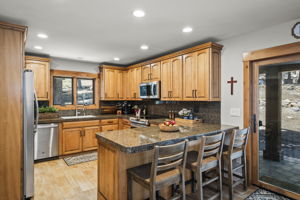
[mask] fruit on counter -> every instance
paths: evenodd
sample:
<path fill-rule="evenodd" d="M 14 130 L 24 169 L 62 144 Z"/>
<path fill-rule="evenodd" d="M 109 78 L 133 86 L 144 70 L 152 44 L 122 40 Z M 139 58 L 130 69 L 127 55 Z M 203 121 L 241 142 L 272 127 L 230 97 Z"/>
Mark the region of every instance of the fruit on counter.
<path fill-rule="evenodd" d="M 170 121 L 165 121 L 163 124 L 166 126 L 172 126 L 176 125 L 176 122 L 173 120 L 168 120 Z"/>

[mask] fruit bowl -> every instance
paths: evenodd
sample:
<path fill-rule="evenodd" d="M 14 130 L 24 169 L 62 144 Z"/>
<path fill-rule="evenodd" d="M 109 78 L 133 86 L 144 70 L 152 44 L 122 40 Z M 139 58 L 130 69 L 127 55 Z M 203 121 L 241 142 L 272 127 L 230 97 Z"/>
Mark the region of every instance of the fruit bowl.
<path fill-rule="evenodd" d="M 160 130 L 166 132 L 172 132 L 179 131 L 179 127 L 176 123 L 175 121 L 166 121 L 163 123 L 159 124 Z"/>

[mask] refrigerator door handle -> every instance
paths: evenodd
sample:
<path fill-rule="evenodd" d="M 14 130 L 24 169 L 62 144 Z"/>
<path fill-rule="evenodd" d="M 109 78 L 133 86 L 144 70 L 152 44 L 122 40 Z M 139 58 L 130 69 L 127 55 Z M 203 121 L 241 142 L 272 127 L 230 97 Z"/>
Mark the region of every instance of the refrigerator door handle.
<path fill-rule="evenodd" d="M 38 101 L 35 89 L 34 91 L 34 100 L 35 110 L 36 114 L 35 112 L 34 127 L 34 133 L 36 133 L 38 129 L 38 125 L 39 113 L 39 111 Z"/>

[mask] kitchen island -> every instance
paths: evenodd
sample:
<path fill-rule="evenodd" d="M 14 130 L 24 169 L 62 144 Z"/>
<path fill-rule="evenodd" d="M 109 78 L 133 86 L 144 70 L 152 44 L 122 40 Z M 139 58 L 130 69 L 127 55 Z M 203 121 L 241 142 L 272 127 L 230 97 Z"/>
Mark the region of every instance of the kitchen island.
<path fill-rule="evenodd" d="M 106 199 L 109 200 L 127 200 L 127 180 L 126 169 L 145 164 L 151 162 L 153 157 L 153 149 L 155 145 L 166 145 L 175 143 L 185 139 L 194 140 L 204 135 L 210 135 L 222 131 L 229 132 L 238 127 L 216 124 L 198 123 L 200 124 L 186 125 L 181 124 L 179 132 L 161 132 L 159 127 L 152 127 L 131 129 L 97 133 L 98 143 L 98 200 Z M 148 193 L 145 189 L 133 182 L 133 189 L 134 199 L 143 199 L 147 197 Z"/>

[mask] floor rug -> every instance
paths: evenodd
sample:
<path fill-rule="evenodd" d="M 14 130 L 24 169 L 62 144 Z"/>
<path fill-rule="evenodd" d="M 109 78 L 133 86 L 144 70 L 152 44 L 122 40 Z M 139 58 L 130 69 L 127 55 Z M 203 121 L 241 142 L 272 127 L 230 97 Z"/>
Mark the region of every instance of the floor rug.
<path fill-rule="evenodd" d="M 269 191 L 264 189 L 258 189 L 249 196 L 244 200 L 292 200 L 288 198 L 275 193 Z"/>
<path fill-rule="evenodd" d="M 90 153 L 82 154 L 80 155 L 70 156 L 63 158 L 67 165 L 70 166 L 77 164 L 78 164 L 91 161 L 96 160 L 97 160 L 97 152 L 92 152 Z"/>

